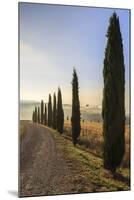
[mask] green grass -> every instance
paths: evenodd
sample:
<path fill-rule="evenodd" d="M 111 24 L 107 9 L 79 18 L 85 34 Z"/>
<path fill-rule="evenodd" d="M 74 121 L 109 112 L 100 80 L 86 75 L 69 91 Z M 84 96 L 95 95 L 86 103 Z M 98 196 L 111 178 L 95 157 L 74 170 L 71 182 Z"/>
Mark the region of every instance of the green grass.
<path fill-rule="evenodd" d="M 130 190 L 130 183 L 129 178 L 130 172 L 128 168 L 121 168 L 117 170 L 117 173 L 115 178 L 113 178 L 112 174 L 108 171 L 103 168 L 103 162 L 101 158 L 97 157 L 91 153 L 85 151 L 76 146 L 76 147 L 73 146 L 71 141 L 70 141 L 66 139 L 58 133 L 55 130 L 54 135 L 55 139 L 58 141 L 58 145 L 61 150 L 65 155 L 65 157 L 66 159 L 75 160 L 76 165 L 79 164 L 82 170 L 82 175 L 86 177 L 86 180 L 92 183 L 93 187 L 93 192 L 106 191 L 115 191 L 126 190 Z"/>

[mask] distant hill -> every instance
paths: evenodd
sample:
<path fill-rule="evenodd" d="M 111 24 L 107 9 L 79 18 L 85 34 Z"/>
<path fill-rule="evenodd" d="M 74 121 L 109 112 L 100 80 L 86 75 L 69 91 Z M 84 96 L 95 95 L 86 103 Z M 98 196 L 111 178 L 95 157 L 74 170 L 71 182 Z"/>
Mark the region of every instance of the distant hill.
<path fill-rule="evenodd" d="M 102 121 L 102 113 L 101 115 L 102 110 L 101 106 L 97 105 L 88 105 L 88 108 L 85 103 L 84 107 L 82 104 L 81 109 L 81 119 L 84 119 L 86 121 Z M 40 102 L 39 101 L 29 100 L 21 100 L 20 103 L 20 119 L 23 120 L 32 120 L 32 113 L 35 107 L 36 106 L 40 106 Z M 70 104 L 63 104 L 63 105 L 65 119 L 66 121 L 67 117 L 70 119 L 71 119 L 72 107 L 72 105 Z M 126 124 L 130 123 L 129 122 L 129 117 L 126 113 Z"/>

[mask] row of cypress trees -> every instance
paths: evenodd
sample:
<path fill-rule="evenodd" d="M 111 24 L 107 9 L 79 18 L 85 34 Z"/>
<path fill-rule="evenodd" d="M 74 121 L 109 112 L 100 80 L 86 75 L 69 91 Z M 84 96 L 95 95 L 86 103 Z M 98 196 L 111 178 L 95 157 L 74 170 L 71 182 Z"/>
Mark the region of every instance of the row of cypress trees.
<path fill-rule="evenodd" d="M 110 16 L 108 29 L 106 37 L 107 37 L 107 45 L 106 45 L 104 62 L 103 73 L 104 86 L 103 93 L 102 109 L 103 127 L 103 136 L 104 140 L 103 145 L 103 164 L 105 169 L 110 170 L 114 174 L 117 168 L 121 165 L 125 152 L 125 70 L 123 50 L 123 45 L 121 32 L 120 27 L 119 18 L 114 11 L 111 17 Z M 80 126 L 80 113 L 79 92 L 78 79 L 77 74 L 75 68 L 73 72 L 72 89 L 72 117 L 71 121 L 72 125 L 72 136 L 73 144 L 76 145 L 78 138 L 80 134 L 81 127 Z"/>
<path fill-rule="evenodd" d="M 56 95 L 54 92 L 53 99 L 53 104 L 52 106 L 52 101 L 51 94 L 49 94 L 49 96 L 48 103 L 45 103 L 45 105 L 42 99 L 41 101 L 41 105 L 35 108 L 32 115 L 32 120 L 34 123 L 38 123 L 43 124 L 54 129 L 58 130 L 61 134 L 63 133 L 64 121 L 64 113 L 62 103 L 62 96 L 60 88 L 58 88 L 57 103 L 56 100 Z"/>
<path fill-rule="evenodd" d="M 119 167 L 122 161 L 125 151 L 125 96 L 124 98 L 125 90 L 125 71 L 123 51 L 122 35 L 121 34 L 119 20 L 115 12 L 114 12 L 109 21 L 109 25 L 106 37 L 107 37 L 107 43 L 105 51 L 104 65 L 103 72 L 104 87 L 103 92 L 102 112 L 103 124 L 103 136 L 104 140 L 103 147 L 103 161 L 104 167 L 114 173 L 117 167 Z M 43 114 L 43 102 L 41 102 L 41 123 L 47 124 L 48 126 L 58 130 L 61 134 L 63 132 L 64 116 L 62 105 L 62 101 L 61 92 L 58 88 L 58 99 L 56 105 L 56 97 L 54 93 L 53 102 L 53 110 L 52 108 L 51 95 L 49 95 L 48 110 L 48 116 L 46 113 L 46 103 L 45 106 L 45 114 Z M 72 139 L 74 146 L 78 142 L 78 138 L 80 134 L 81 129 L 80 122 L 80 113 L 79 90 L 78 77 L 75 69 L 73 70 L 72 89 L 72 115 L 71 119 L 72 131 Z M 39 107 L 35 107 L 33 114 L 33 121 L 40 123 L 40 111 Z"/>

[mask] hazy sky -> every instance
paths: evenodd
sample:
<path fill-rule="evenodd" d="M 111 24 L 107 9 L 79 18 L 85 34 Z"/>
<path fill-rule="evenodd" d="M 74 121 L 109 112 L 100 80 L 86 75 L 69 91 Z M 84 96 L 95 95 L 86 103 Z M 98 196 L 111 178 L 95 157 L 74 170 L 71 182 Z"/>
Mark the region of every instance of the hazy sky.
<path fill-rule="evenodd" d="M 71 103 L 71 86 L 73 65 L 76 69 L 79 77 L 80 99 L 81 104 L 101 105 L 102 100 L 103 78 L 102 74 L 103 68 L 104 51 L 106 44 L 106 35 L 109 22 L 109 18 L 115 10 L 119 18 L 123 40 L 125 61 L 126 93 L 126 103 L 128 108 L 129 71 L 129 10 L 94 8 L 85 7 L 63 6 L 40 4 L 20 3 L 20 93 L 21 99 L 34 100 L 39 100 L 43 99 L 47 102 L 48 98 L 48 93 L 52 93 L 57 90 L 58 86 L 61 87 L 63 98 L 63 103 Z"/>

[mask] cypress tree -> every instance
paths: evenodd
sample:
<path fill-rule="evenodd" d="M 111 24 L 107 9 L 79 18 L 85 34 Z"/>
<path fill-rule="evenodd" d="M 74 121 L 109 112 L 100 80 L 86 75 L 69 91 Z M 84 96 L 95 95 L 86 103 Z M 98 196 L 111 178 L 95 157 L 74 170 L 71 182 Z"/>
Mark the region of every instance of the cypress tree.
<path fill-rule="evenodd" d="M 37 107 L 35 107 L 35 113 L 34 111 L 35 115 L 35 122 L 36 124 L 38 120 L 36 119 L 38 118 L 37 115 Z"/>
<path fill-rule="evenodd" d="M 123 51 L 122 37 L 121 34 L 119 20 L 115 12 L 114 12 L 109 21 L 109 25 L 107 33 L 107 45 L 105 51 L 104 65 L 103 72 L 104 83 L 103 96 L 102 108 L 103 126 L 103 135 L 104 139 L 103 152 L 103 158 L 104 168 L 108 169 L 113 173 L 115 172 L 117 167 L 119 167 L 122 161 L 125 151 L 125 109 L 124 101 L 125 101 L 124 95 L 125 93 L 125 71 Z"/>
<path fill-rule="evenodd" d="M 32 121 L 34 124 L 35 120 L 35 111 L 33 111 L 32 117 Z"/>
<path fill-rule="evenodd" d="M 38 105 L 38 111 L 37 118 L 39 124 L 40 122 L 40 107 Z"/>
<path fill-rule="evenodd" d="M 45 106 L 44 119 L 44 124 L 46 127 L 47 123 L 47 107 L 45 102 Z"/>
<path fill-rule="evenodd" d="M 42 99 L 41 104 L 41 124 L 43 124 L 43 119 L 44 107 L 44 103 Z"/>
<path fill-rule="evenodd" d="M 74 145 L 76 145 L 78 137 L 79 137 L 81 128 L 80 123 L 80 109 L 79 94 L 78 78 L 77 75 L 75 68 L 73 71 L 72 87 L 72 115 L 71 119 L 72 131 L 72 140 Z"/>
<path fill-rule="evenodd" d="M 59 133 L 60 131 L 61 135 L 63 133 L 64 123 L 64 113 L 62 105 L 62 97 L 60 88 L 58 88 L 58 92 L 57 105 L 57 129 Z"/>
<path fill-rule="evenodd" d="M 53 101 L 53 128 L 56 129 L 56 96 L 54 92 Z"/>
<path fill-rule="evenodd" d="M 51 95 L 49 94 L 48 108 L 48 126 L 51 127 L 52 127 L 52 106 Z"/>
<path fill-rule="evenodd" d="M 64 111 L 62 106 L 61 113 L 61 133 L 63 133 L 64 129 Z M 62 105 L 62 104 L 61 103 L 61 105 Z"/>

